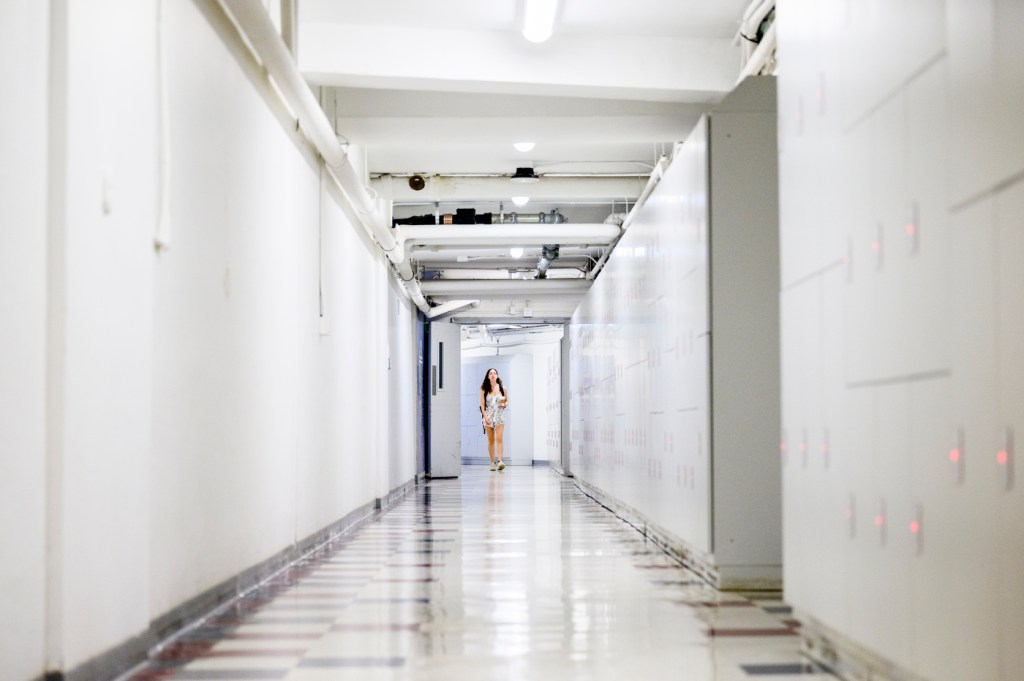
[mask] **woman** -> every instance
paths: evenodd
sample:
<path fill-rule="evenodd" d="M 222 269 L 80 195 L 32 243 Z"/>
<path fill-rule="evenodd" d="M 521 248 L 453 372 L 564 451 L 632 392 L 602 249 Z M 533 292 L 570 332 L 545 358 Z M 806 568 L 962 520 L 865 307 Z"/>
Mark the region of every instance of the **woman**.
<path fill-rule="evenodd" d="M 480 391 L 480 409 L 483 419 L 483 423 L 488 441 L 488 450 L 491 462 L 490 471 L 502 470 L 506 467 L 502 460 L 503 452 L 504 411 L 508 404 L 508 392 L 499 377 L 496 369 L 490 368 L 486 373 Z M 497 453 L 497 464 L 495 460 L 495 449 Z"/>

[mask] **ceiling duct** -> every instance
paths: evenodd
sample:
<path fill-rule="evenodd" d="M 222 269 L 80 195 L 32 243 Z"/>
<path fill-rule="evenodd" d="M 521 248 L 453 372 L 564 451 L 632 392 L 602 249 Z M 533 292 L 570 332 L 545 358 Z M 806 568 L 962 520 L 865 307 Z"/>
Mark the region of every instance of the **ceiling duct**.
<path fill-rule="evenodd" d="M 559 257 L 559 245 L 555 244 L 545 244 L 542 249 L 542 253 L 538 261 L 537 268 L 538 272 L 537 279 L 547 279 L 547 271 L 553 261 Z"/>
<path fill-rule="evenodd" d="M 525 224 L 529 223 L 548 224 L 560 224 L 568 222 L 567 218 L 555 208 L 548 213 L 543 212 L 535 213 L 519 213 L 515 212 L 509 213 L 505 220 L 506 223 L 513 224 Z"/>

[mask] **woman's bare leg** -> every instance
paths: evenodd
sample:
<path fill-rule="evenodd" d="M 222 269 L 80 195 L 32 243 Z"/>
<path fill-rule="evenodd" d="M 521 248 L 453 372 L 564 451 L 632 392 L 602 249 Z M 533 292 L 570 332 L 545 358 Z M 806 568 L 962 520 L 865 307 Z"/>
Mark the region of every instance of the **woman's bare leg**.
<path fill-rule="evenodd" d="M 492 427 L 486 427 L 485 425 L 488 443 L 488 451 L 491 463 L 495 463 L 495 429 Z M 500 428 L 504 426 L 499 426 Z"/>
<path fill-rule="evenodd" d="M 492 440 L 496 440 L 497 454 L 497 460 L 501 462 L 503 454 L 503 438 L 504 424 L 498 424 L 493 430 Z M 492 455 L 492 461 L 493 459 L 493 453 Z"/>

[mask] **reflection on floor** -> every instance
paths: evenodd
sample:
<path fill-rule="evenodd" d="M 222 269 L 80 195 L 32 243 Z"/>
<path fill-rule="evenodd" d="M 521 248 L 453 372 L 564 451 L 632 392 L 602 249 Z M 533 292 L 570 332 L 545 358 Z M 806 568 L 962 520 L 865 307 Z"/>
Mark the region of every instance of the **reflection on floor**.
<path fill-rule="evenodd" d="M 691 681 L 757 679 L 810 681 L 835 678 L 800 659 L 794 625 L 778 594 L 719 593 L 645 541 L 641 535 L 584 495 L 569 481 L 547 468 L 513 467 L 492 474 L 485 466 L 468 466 L 460 479 L 431 481 L 346 538 L 320 549 L 156 651 L 147 665 L 126 677 L 132 681 L 164 679 L 330 681 L 357 679 L 461 680 L 684 679 Z"/>

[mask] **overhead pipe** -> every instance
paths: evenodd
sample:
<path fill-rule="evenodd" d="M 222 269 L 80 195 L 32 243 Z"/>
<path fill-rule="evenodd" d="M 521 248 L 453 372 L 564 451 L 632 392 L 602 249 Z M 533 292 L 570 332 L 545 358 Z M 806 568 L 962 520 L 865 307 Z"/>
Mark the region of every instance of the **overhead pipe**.
<path fill-rule="evenodd" d="M 751 39 L 751 36 L 755 35 L 764 19 L 775 8 L 776 0 L 752 0 L 744 12 L 737 34 L 734 39 L 734 44 L 738 44 L 741 38 Z"/>
<path fill-rule="evenodd" d="M 531 213 L 527 213 L 511 212 L 506 219 L 503 215 L 500 223 L 517 224 L 526 224 L 530 223 L 549 224 L 564 223 L 568 220 L 555 208 L 549 212 Z"/>
<path fill-rule="evenodd" d="M 776 48 L 776 24 L 773 22 L 766 31 L 760 43 L 747 61 L 738 78 L 737 83 L 741 82 L 747 77 L 758 74 L 768 64 L 770 59 Z"/>
<path fill-rule="evenodd" d="M 618 229 L 618 234 L 591 270 L 587 275 L 587 279 L 595 279 L 617 244 L 631 224 L 637 214 L 662 178 L 670 163 L 666 155 L 662 155 L 653 169 L 645 187 Z M 615 226 L 613 222 L 610 226 Z"/>
<path fill-rule="evenodd" d="M 431 309 L 424 296 L 426 282 L 418 282 L 405 255 L 407 244 L 492 245 L 507 243 L 526 246 L 556 243 L 569 244 L 614 244 L 622 234 L 612 225 L 573 225 L 567 231 L 564 225 L 518 225 L 508 232 L 508 225 L 486 226 L 487 233 L 471 234 L 460 232 L 475 228 L 444 226 L 444 238 L 423 229 L 437 231 L 437 227 L 399 227 L 396 235 L 388 223 L 381 219 L 377 198 L 371 197 L 364 180 L 354 168 L 326 116 L 296 67 L 292 56 L 262 4 L 246 0 L 217 0 L 264 67 L 297 120 L 300 127 L 323 159 L 329 175 L 351 205 L 360 223 L 378 244 L 394 267 L 398 278 L 418 308 L 427 315 Z M 653 187 L 651 179 L 634 208 L 634 212 Z M 651 176 L 660 178 L 663 158 Z M 544 285 L 567 282 L 540 281 Z M 610 247 L 599 262 L 603 263 L 609 253 Z M 519 281 L 519 285 L 533 282 Z"/>
<path fill-rule="evenodd" d="M 433 307 L 426 315 L 427 319 L 431 321 L 437 321 L 446 317 L 468 309 L 476 308 L 479 304 L 480 300 L 454 300 Z"/>
<path fill-rule="evenodd" d="M 558 244 L 549 244 L 543 246 L 541 255 L 538 259 L 537 268 L 537 279 L 547 279 L 547 272 L 553 261 L 559 258 L 559 253 L 560 249 Z"/>
<path fill-rule="evenodd" d="M 776 4 L 775 0 L 753 0 L 747 8 L 745 12 L 733 41 L 733 45 L 739 45 L 742 49 L 742 67 L 737 83 L 749 76 L 758 73 L 764 67 L 775 48 L 775 26 L 774 21 L 768 26 L 763 35 L 758 35 L 765 20 L 774 9 Z"/>
<path fill-rule="evenodd" d="M 588 280 L 580 278 L 573 279 L 483 280 L 478 279 L 460 280 L 447 280 L 443 279 L 422 281 L 421 287 L 425 294 L 433 296 L 449 296 L 469 294 L 481 297 L 507 296 L 521 298 L 532 298 L 545 295 L 560 295 L 572 293 L 585 293 L 593 283 Z"/>
<path fill-rule="evenodd" d="M 346 151 L 339 142 L 331 125 L 308 85 L 297 69 L 292 55 L 262 3 L 245 0 L 218 0 L 219 4 L 264 67 L 306 136 L 323 159 L 328 172 L 355 212 L 358 220 L 374 239 L 397 270 L 397 277 L 419 309 L 427 314 L 430 310 L 403 252 L 390 227 L 382 218 L 377 199 L 367 191 L 366 183 L 353 166 Z"/>
<path fill-rule="evenodd" d="M 509 246 L 542 246 L 555 243 L 563 245 L 609 245 L 618 236 L 619 227 L 609 224 L 581 224 L 559 223 L 548 225 L 512 225 L 508 223 L 495 225 L 446 225 L 440 226 L 402 225 L 395 228 L 402 250 L 414 246 L 482 246 L 486 247 Z"/>
<path fill-rule="evenodd" d="M 416 190 L 410 187 L 406 177 L 401 175 L 381 175 L 370 180 L 370 187 L 384 196 L 391 196 L 397 204 L 406 206 L 423 205 L 433 211 L 435 203 L 441 202 L 441 213 L 450 205 L 470 206 L 482 203 L 497 204 L 504 201 L 506 221 L 510 209 L 521 212 L 534 210 L 530 204 L 521 210 L 509 205 L 510 188 L 511 184 L 507 174 L 471 175 L 450 173 L 426 176 L 424 189 Z M 576 204 L 592 202 L 607 205 L 609 196 L 636 197 L 649 174 L 648 170 L 638 174 L 589 174 L 579 173 L 562 176 L 546 173 L 542 182 L 529 185 L 530 203 L 559 203 L 570 195 Z"/>
<path fill-rule="evenodd" d="M 432 263 L 451 263 L 457 261 L 469 267 L 473 267 L 472 263 L 482 260 L 490 261 L 497 260 L 509 262 L 510 254 L 508 247 L 477 247 L 461 249 L 454 255 L 449 251 L 434 251 L 423 249 L 418 250 L 416 254 L 417 262 L 422 265 Z M 560 249 L 560 259 L 564 260 L 568 258 L 585 259 L 595 259 L 600 255 L 601 247 L 597 246 L 590 247 L 584 246 L 567 246 L 563 245 Z M 510 262 L 525 262 L 541 254 L 542 246 L 523 246 L 523 256 Z"/>

